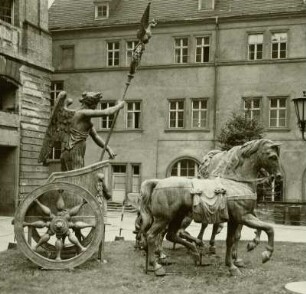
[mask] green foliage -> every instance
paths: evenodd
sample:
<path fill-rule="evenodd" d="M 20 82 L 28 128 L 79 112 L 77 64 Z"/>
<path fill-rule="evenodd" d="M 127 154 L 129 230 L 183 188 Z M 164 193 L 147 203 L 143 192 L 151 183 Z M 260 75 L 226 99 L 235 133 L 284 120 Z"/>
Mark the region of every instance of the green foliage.
<path fill-rule="evenodd" d="M 246 142 L 256 139 L 261 139 L 263 136 L 264 129 L 262 125 L 255 119 L 251 119 L 248 115 L 232 113 L 231 119 L 229 119 L 221 130 L 220 134 L 218 135 L 217 139 L 221 146 L 221 150 L 228 150 L 235 146 L 244 144 Z"/>

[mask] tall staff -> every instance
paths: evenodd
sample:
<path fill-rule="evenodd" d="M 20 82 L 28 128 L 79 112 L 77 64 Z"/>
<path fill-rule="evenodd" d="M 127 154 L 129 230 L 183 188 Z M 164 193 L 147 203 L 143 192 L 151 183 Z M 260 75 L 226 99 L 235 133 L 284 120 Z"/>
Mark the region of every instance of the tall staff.
<path fill-rule="evenodd" d="M 141 18 L 139 30 L 137 31 L 137 35 L 138 43 L 134 49 L 132 55 L 132 59 L 130 64 L 130 68 L 127 80 L 125 89 L 121 100 L 125 99 L 127 92 L 136 71 L 136 70 L 140 63 L 142 55 L 145 49 L 145 46 L 149 41 L 152 35 L 151 28 L 156 26 L 155 20 L 149 21 L 150 10 L 150 6 L 151 2 L 149 2 Z M 114 116 L 109 133 L 108 134 L 100 157 L 100 161 L 102 161 L 111 136 L 119 113 L 119 111 L 117 111 Z"/>

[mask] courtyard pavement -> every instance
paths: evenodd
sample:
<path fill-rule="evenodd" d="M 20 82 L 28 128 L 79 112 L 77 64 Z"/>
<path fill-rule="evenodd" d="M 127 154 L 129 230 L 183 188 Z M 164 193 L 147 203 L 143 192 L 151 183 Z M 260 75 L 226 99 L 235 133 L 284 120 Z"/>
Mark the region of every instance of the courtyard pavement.
<path fill-rule="evenodd" d="M 124 240 L 135 240 L 135 235 L 133 234 L 134 226 L 134 222 L 136 217 L 136 213 L 128 212 L 124 214 L 122 222 L 121 219 L 121 213 L 112 211 L 107 213 L 105 240 L 108 241 L 114 241 L 116 237 L 120 236 L 124 238 Z M 293 226 L 273 224 L 275 231 L 275 241 L 296 242 L 301 242 L 306 243 L 306 226 Z M 8 243 L 15 243 L 14 236 L 14 229 L 12 224 L 11 226 L 12 217 L 8 217 L 0 216 L 0 252 L 8 249 Z M 241 240 L 251 240 L 254 236 L 254 230 L 243 226 Z M 200 229 L 200 224 L 192 223 L 187 230 L 192 235 L 196 237 Z M 225 240 L 226 236 L 226 228 L 224 228 L 216 239 L 219 240 Z M 203 240 L 207 240 L 210 238 L 212 226 L 208 226 Z M 266 234 L 263 233 L 261 237 L 263 241 L 267 240 Z"/>

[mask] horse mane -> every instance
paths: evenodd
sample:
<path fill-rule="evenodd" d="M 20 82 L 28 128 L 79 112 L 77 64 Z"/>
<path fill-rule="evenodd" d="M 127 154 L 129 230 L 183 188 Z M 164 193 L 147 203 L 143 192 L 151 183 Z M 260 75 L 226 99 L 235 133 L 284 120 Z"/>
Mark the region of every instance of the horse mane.
<path fill-rule="evenodd" d="M 200 168 L 200 175 L 204 174 L 207 178 L 211 174 L 218 175 L 222 176 L 222 175 L 231 171 L 235 171 L 238 167 L 242 165 L 245 159 L 249 158 L 255 153 L 262 148 L 263 145 L 268 144 L 274 145 L 273 141 L 266 139 L 259 139 L 255 140 L 249 141 L 242 145 L 236 146 L 227 151 L 224 151 L 224 155 L 213 172 L 209 173 L 209 166 L 213 159 L 215 155 L 223 151 L 217 150 L 214 150 L 208 153 L 203 159 Z"/>
<path fill-rule="evenodd" d="M 224 151 L 218 150 L 211 150 L 213 151 L 209 151 L 202 159 L 201 163 L 199 167 L 199 174 L 204 178 L 208 178 L 210 174 L 208 169 L 210 165 L 212 159 L 215 155 L 220 153 Z"/>

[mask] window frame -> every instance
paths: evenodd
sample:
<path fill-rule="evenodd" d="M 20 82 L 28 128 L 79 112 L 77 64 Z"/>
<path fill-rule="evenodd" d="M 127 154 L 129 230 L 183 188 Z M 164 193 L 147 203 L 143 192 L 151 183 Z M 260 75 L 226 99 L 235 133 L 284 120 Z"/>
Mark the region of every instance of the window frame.
<path fill-rule="evenodd" d="M 134 49 L 137 45 L 139 41 L 137 40 L 127 40 L 126 43 L 126 55 L 125 53 L 126 59 L 126 65 L 129 66 L 131 61 L 132 56 Z M 132 48 L 128 48 L 128 43 L 132 43 L 133 44 Z"/>
<path fill-rule="evenodd" d="M 210 62 L 211 48 L 211 35 L 205 35 L 201 36 L 195 36 L 195 46 L 194 50 L 195 58 L 195 63 L 208 63 Z M 197 61 L 197 49 L 201 48 L 201 53 L 200 57 L 201 57 L 200 61 Z M 206 62 L 205 59 L 205 48 L 208 48 L 208 59 Z M 203 41 L 206 38 L 210 39 L 209 40 L 209 45 L 205 44 L 205 41 Z M 197 45 L 198 39 L 202 39 L 201 45 Z M 202 43 L 204 42 L 204 44 Z"/>
<path fill-rule="evenodd" d="M 246 102 L 250 102 L 251 100 L 251 106 L 250 111 L 251 114 L 250 119 L 256 119 L 256 117 L 254 117 L 254 111 L 259 111 L 258 119 L 257 119 L 260 123 L 262 120 L 262 113 L 263 101 L 261 96 L 250 96 L 246 97 L 242 97 L 242 103 L 243 103 L 242 107 L 246 118 L 247 113 Z M 259 106 L 258 108 L 254 107 L 254 100 L 259 100 Z"/>
<path fill-rule="evenodd" d="M 114 113 L 113 115 L 101 117 L 100 120 L 99 129 L 102 130 L 109 130 L 111 128 L 112 122 L 114 118 Z M 114 100 L 104 100 L 106 101 L 102 101 L 98 104 L 100 104 L 100 109 L 102 110 L 107 108 L 112 107 L 116 105 L 116 101 Z M 106 127 L 103 127 L 103 121 L 106 121 Z M 102 105 L 105 104 L 107 105 L 106 108 L 102 108 Z M 114 105 L 109 105 L 112 104 Z"/>
<path fill-rule="evenodd" d="M 101 3 L 95 4 L 95 20 L 106 19 L 110 18 L 109 17 L 109 3 L 107 2 L 103 3 Z M 103 8 L 104 6 L 106 9 L 106 13 L 105 17 L 104 15 L 99 16 L 98 14 L 99 10 L 99 8 Z"/>
<path fill-rule="evenodd" d="M 51 110 L 52 110 L 55 104 L 56 99 L 58 95 L 61 91 L 64 91 L 64 81 L 62 80 L 53 80 L 55 81 L 51 81 L 50 90 L 50 104 Z M 58 84 L 62 84 L 62 89 L 57 89 L 57 87 L 56 86 L 54 90 L 53 88 L 52 85 L 56 85 Z"/>
<path fill-rule="evenodd" d="M 168 129 L 174 130 L 177 129 L 177 130 L 184 129 L 186 124 L 185 119 L 186 121 L 186 102 L 184 98 L 176 98 L 172 99 L 168 99 Z M 176 117 L 175 118 L 175 127 L 172 127 L 171 124 L 171 112 L 175 112 L 173 111 L 171 111 L 171 103 L 172 103 L 174 102 L 177 104 L 175 108 Z M 183 126 L 181 127 L 178 126 L 178 121 L 179 121 L 178 117 L 178 113 L 181 112 L 183 112 L 183 117 L 182 122 L 183 120 Z M 183 102 L 183 108 L 178 110 L 178 106 L 177 106 L 179 102 Z M 177 111 L 179 110 L 179 112 Z"/>
<path fill-rule="evenodd" d="M 128 130 L 141 130 L 142 128 L 142 101 L 140 100 L 128 100 L 126 101 L 125 114 L 125 129 Z M 128 114 L 131 113 L 132 113 L 132 123 L 133 127 L 128 127 Z M 135 124 L 136 120 L 135 118 L 135 114 L 138 113 L 139 113 L 139 125 L 136 129 Z M 131 110 L 128 109 L 128 105 L 132 103 L 133 105 L 133 109 Z M 135 104 L 135 103 L 139 103 L 139 110 L 136 109 Z"/>
<path fill-rule="evenodd" d="M 249 61 L 253 61 L 262 60 L 264 59 L 264 42 L 265 36 L 263 32 L 248 32 L 247 37 L 247 58 Z M 262 37 L 262 43 L 252 43 L 251 44 L 249 40 L 250 36 L 254 36 L 257 35 L 261 35 Z M 254 45 L 254 59 L 251 59 L 250 56 L 250 45 Z M 261 58 L 257 58 L 258 48 L 258 44 L 259 46 L 261 44 L 262 46 Z"/>
<path fill-rule="evenodd" d="M 191 129 L 208 129 L 209 127 L 209 99 L 205 97 L 206 98 L 191 98 Z M 206 113 L 205 126 L 197 126 L 199 127 L 194 126 L 193 121 L 194 123 L 194 102 L 198 102 L 201 104 L 205 101 L 206 103 L 206 109 L 204 109 L 200 108 L 200 104 L 199 106 L 198 113 L 199 111 L 199 116 L 198 120 L 202 121 L 201 120 L 201 111 L 203 111 L 203 109 Z"/>
<path fill-rule="evenodd" d="M 270 37 L 271 45 L 270 49 L 271 51 L 271 59 L 276 60 L 280 60 L 289 58 L 288 57 L 288 52 L 289 36 L 288 31 L 272 31 L 271 34 L 271 39 Z M 275 34 L 286 34 L 286 40 L 285 45 L 286 43 L 285 57 L 281 57 L 280 54 L 282 50 L 281 49 L 281 44 L 285 42 L 274 42 L 272 39 Z M 277 55 L 277 57 L 273 57 L 273 51 L 274 53 L 273 46 L 274 44 L 278 44 Z"/>
<path fill-rule="evenodd" d="M 60 46 L 61 50 L 61 55 L 60 68 L 64 70 L 68 70 L 76 68 L 75 67 L 75 45 L 62 45 Z M 67 49 L 72 49 L 72 60 L 71 58 L 72 63 L 71 66 L 66 66 L 65 62 L 64 64 L 63 62 L 64 58 L 64 50 L 66 50 Z M 63 65 L 65 64 L 65 66 Z"/>
<path fill-rule="evenodd" d="M 183 36 L 175 36 L 173 42 L 174 40 L 174 63 L 177 64 L 188 64 L 190 57 L 190 52 L 189 54 L 190 47 L 189 49 L 190 43 L 189 37 Z M 180 43 L 182 43 L 183 39 L 186 39 L 187 41 L 187 45 L 185 46 L 182 44 L 181 44 L 178 46 L 176 45 L 176 41 L 179 40 L 180 40 Z M 187 49 L 186 60 L 186 62 L 183 62 L 184 55 L 183 52 L 184 49 Z M 179 50 L 179 56 L 178 54 L 180 60 L 181 61 L 177 62 L 177 50 Z"/>
<path fill-rule="evenodd" d="M 109 67 L 119 67 L 120 65 L 120 53 L 121 47 L 120 40 L 110 40 L 106 42 L 106 66 Z M 113 56 L 111 60 L 111 65 L 109 65 L 110 57 L 110 53 L 113 53 Z M 118 49 L 114 48 L 115 44 L 118 44 L 119 46 L 119 48 Z M 109 44 L 113 44 L 112 47 L 113 47 L 110 51 L 109 46 Z M 118 60 L 118 64 L 115 64 L 115 60 Z M 116 54 L 118 54 L 118 58 L 116 58 Z"/>
<path fill-rule="evenodd" d="M 178 172 L 175 176 L 190 178 L 197 178 L 197 177 L 199 174 L 199 170 L 200 162 L 196 159 L 192 157 L 188 156 L 185 156 L 177 158 L 175 160 L 171 162 L 167 169 L 166 176 L 167 177 L 173 176 L 172 173 L 173 170 L 175 166 L 181 164 L 181 162 L 185 160 L 194 162 L 194 176 L 192 176 L 188 175 L 188 169 L 187 172 L 187 176 L 181 176 L 181 167 L 177 169 L 178 171 Z"/>
<path fill-rule="evenodd" d="M 4 18 L 0 18 L 0 22 L 3 22 L 7 24 L 12 25 L 14 26 L 15 22 L 15 0 L 8 0 L 11 2 L 10 13 L 10 22 L 6 21 L 7 20 L 3 19 L 8 17 L 6 15 L 5 17 L 3 13 L 3 17 Z M 0 6 L 1 7 L 1 4 Z M 0 10 L 1 12 L 1 9 Z"/>
<path fill-rule="evenodd" d="M 269 111 L 268 118 L 268 128 L 273 130 L 282 129 L 288 129 L 289 127 L 289 113 L 288 97 L 286 96 L 274 96 L 272 97 L 268 97 L 268 103 L 269 103 L 268 107 Z M 282 111 L 280 110 L 285 110 L 285 126 L 279 126 L 279 111 Z M 271 110 L 276 110 L 277 112 L 277 116 L 276 120 L 277 124 L 276 126 L 271 126 Z M 278 99 L 277 106 L 276 108 L 271 109 L 271 101 L 274 99 Z M 279 107 L 279 101 L 281 100 L 285 100 L 286 103 L 286 107 Z"/>

